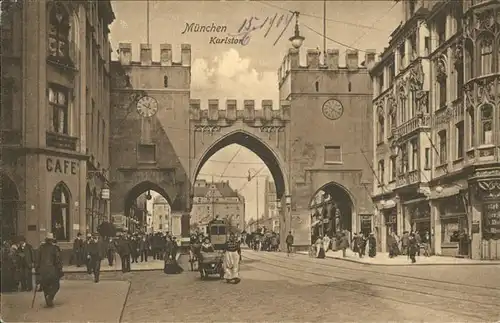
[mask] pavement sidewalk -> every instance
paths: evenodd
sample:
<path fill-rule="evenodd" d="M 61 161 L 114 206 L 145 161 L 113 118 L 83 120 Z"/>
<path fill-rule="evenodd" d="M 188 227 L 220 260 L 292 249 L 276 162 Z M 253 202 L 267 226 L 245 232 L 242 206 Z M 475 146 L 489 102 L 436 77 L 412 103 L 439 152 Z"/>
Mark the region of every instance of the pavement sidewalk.
<path fill-rule="evenodd" d="M 126 301 L 130 286 L 130 282 L 122 281 L 101 281 L 97 283 L 90 281 L 61 280 L 61 288 L 55 299 L 53 308 L 47 308 L 43 297 L 43 293 L 37 293 L 34 306 L 35 307 L 31 308 L 33 293 L 29 292 L 5 293 L 1 295 L 1 319 L 5 322 L 120 322 L 120 317 Z"/>
<path fill-rule="evenodd" d="M 333 251 L 331 250 L 326 253 L 326 258 L 331 258 L 369 265 L 388 266 L 405 266 L 412 265 L 412 266 L 419 265 L 419 266 L 432 265 L 500 265 L 500 261 L 492 260 L 493 261 L 485 260 L 476 260 L 461 258 L 438 256 L 433 256 L 429 257 L 421 256 L 416 256 L 416 263 L 412 264 L 408 256 L 399 256 L 392 258 L 390 258 L 388 253 L 383 253 L 377 252 L 376 257 L 372 258 L 365 256 L 361 258 L 351 250 L 349 248 L 346 252 L 346 257 L 342 257 L 342 251 Z M 307 251 L 301 251 L 296 253 L 307 255 Z"/>
<path fill-rule="evenodd" d="M 147 262 L 131 263 L 131 271 L 146 271 L 163 270 L 164 266 L 164 260 L 154 260 L 150 257 Z M 113 266 L 109 266 L 107 258 L 101 261 L 101 272 L 109 272 L 120 271 L 122 270 L 120 257 L 117 253 Z M 86 272 L 86 268 L 85 264 L 80 267 L 73 265 L 63 266 L 64 273 L 81 273 Z M 179 253 L 177 256 L 177 261 L 181 256 Z"/>

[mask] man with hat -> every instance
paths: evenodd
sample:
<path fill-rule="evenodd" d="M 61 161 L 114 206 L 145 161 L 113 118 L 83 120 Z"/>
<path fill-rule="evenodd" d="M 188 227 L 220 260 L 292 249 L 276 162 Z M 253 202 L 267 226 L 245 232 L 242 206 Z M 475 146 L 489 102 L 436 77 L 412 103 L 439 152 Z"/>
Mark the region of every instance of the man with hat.
<path fill-rule="evenodd" d="M 44 294 L 47 306 L 52 308 L 54 298 L 60 287 L 60 279 L 64 276 L 60 254 L 60 248 L 56 245 L 53 233 L 48 233 L 46 237 L 45 242 L 40 245 L 37 255 L 36 268 L 35 272 L 39 277 L 40 286 Z"/>
<path fill-rule="evenodd" d="M 76 264 L 77 267 L 81 267 L 81 266 L 84 262 L 84 242 L 82 238 L 82 235 L 79 231 L 73 243 L 73 254 Z"/>
<path fill-rule="evenodd" d="M 88 274 L 92 274 L 92 269 L 90 265 L 90 261 L 87 255 L 88 255 L 88 249 L 92 239 L 92 235 L 89 233 L 87 233 L 85 242 L 84 243 L 84 248 L 85 262 Z"/>
<path fill-rule="evenodd" d="M 19 237 L 19 242 L 17 252 L 19 256 L 20 263 L 19 264 L 21 283 L 21 287 L 23 291 L 31 291 L 33 287 L 32 278 L 32 272 L 34 260 L 34 251 L 31 245 L 26 242 L 25 236 Z"/>
<path fill-rule="evenodd" d="M 91 239 L 88 245 L 87 252 L 87 257 L 89 265 L 90 270 L 94 275 L 94 280 L 97 284 L 99 281 L 101 262 L 104 257 L 104 247 L 102 242 L 99 238 L 97 234 L 94 234 Z"/>

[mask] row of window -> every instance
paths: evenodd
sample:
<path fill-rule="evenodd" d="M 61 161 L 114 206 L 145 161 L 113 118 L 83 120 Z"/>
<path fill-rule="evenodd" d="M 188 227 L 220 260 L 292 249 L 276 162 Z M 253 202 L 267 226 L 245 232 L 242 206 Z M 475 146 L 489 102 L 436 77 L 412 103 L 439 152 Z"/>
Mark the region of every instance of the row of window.
<path fill-rule="evenodd" d="M 404 174 L 410 171 L 420 169 L 418 159 L 420 154 L 417 139 L 414 139 L 409 142 L 409 148 L 406 143 L 401 146 L 401 151 L 400 155 L 401 159 L 399 173 Z M 480 124 L 480 135 L 479 139 L 481 145 L 486 145 L 493 144 L 493 105 L 486 104 L 481 107 L 480 112 L 481 123 Z M 463 158 L 465 153 L 465 124 L 463 120 L 455 124 L 455 138 L 454 160 Z M 448 162 L 449 139 L 448 131 L 444 129 L 437 133 L 438 146 L 437 151 L 438 165 L 442 165 Z M 474 111 L 470 111 L 468 115 L 470 127 L 469 138 L 469 146 L 473 147 L 476 140 Z M 389 182 L 396 180 L 397 161 L 397 157 L 391 157 L 389 166 L 390 172 Z M 379 160 L 378 165 L 378 179 L 383 182 L 378 184 L 383 186 L 385 178 L 385 160 Z M 431 148 L 425 148 L 424 155 L 424 169 L 431 169 Z"/>

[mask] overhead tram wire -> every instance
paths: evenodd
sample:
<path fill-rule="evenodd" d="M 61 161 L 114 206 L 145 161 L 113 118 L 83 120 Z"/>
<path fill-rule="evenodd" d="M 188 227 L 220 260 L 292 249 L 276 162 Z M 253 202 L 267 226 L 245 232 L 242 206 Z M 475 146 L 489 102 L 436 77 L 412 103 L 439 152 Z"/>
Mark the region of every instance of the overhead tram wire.
<path fill-rule="evenodd" d="M 395 2 L 390 8 L 371 25 L 371 29 L 373 29 L 375 25 L 388 15 L 395 7 L 398 3 L 399 2 Z M 369 33 L 369 30 L 365 32 L 354 41 L 351 45 L 352 46 L 356 45 L 359 41 Z"/>
<path fill-rule="evenodd" d="M 374 26 L 369 26 L 355 23 L 346 21 L 331 19 L 333 18 L 326 18 L 326 20 L 331 22 L 348 25 L 362 29 L 376 30 L 390 32 L 390 30 L 380 29 L 372 27 Z M 288 13 L 293 13 L 294 11 L 273 4 L 265 1 L 259 1 L 257 0 L 252 2 L 257 2 L 280 10 L 290 12 Z M 309 17 L 323 20 L 324 18 L 316 15 L 300 12 L 300 16 Z"/>
<path fill-rule="evenodd" d="M 265 165 L 259 169 L 252 178 L 252 179 L 258 176 L 267 166 L 268 165 Z M 240 191 L 243 190 L 249 182 L 250 181 L 246 181 L 239 189 L 237 189 L 238 192 L 242 192 Z M 244 178 L 249 178 L 247 177 L 246 177 Z"/>
<path fill-rule="evenodd" d="M 239 146 L 238 149 L 233 156 L 227 163 L 226 166 L 223 171 L 220 175 L 221 180 L 222 178 L 229 166 L 233 161 L 235 158 L 239 153 L 243 147 L 244 146 Z"/>

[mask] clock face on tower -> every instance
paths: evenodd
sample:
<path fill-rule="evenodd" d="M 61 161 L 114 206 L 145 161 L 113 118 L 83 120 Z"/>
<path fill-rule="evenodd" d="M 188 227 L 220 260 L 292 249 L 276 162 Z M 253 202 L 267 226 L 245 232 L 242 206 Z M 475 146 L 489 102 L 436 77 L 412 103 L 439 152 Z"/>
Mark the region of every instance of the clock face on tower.
<path fill-rule="evenodd" d="M 343 114 L 343 107 L 341 103 L 338 100 L 334 99 L 329 99 L 323 104 L 322 111 L 325 117 L 331 120 L 336 120 L 340 118 Z"/>
<path fill-rule="evenodd" d="M 143 96 L 145 97 L 140 98 L 137 103 L 137 110 L 140 115 L 144 117 L 150 117 L 156 114 L 156 113 L 158 109 L 158 104 L 157 100 L 153 98 L 148 96 Z"/>

